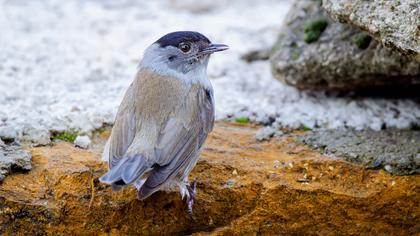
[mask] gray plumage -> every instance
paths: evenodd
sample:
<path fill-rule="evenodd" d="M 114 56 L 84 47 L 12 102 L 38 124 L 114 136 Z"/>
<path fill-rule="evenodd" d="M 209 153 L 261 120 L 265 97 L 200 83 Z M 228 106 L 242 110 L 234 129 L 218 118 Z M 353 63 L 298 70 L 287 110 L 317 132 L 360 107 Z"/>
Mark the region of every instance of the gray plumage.
<path fill-rule="evenodd" d="M 179 185 L 182 196 L 186 195 L 190 199 L 192 194 L 189 190 L 188 175 L 196 163 L 201 149 L 208 135 L 212 131 L 214 122 L 214 101 L 212 87 L 206 76 L 206 70 L 209 57 L 211 53 L 227 49 L 228 46 L 211 44 L 209 40 L 199 33 L 186 31 L 181 35 L 177 32 L 165 36 L 149 47 L 146 51 L 136 76 L 126 93 L 118 110 L 113 129 L 104 151 L 103 157 L 109 160 L 109 171 L 100 180 L 111 185 L 115 191 L 126 185 L 133 184 L 138 188 L 138 198 L 143 200 L 158 190 L 174 185 Z M 185 52 L 186 48 L 179 49 L 176 45 L 189 43 L 190 51 Z M 173 46 L 171 42 L 178 43 Z"/>

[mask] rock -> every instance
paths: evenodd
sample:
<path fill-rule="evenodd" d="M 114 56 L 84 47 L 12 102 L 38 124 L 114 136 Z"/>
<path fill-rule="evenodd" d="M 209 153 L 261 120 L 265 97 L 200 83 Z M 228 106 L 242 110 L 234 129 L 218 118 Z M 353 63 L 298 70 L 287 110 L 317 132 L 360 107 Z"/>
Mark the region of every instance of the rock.
<path fill-rule="evenodd" d="M 255 137 L 257 141 L 264 141 L 269 140 L 274 136 L 279 136 L 283 134 L 282 132 L 270 126 L 265 126 L 267 127 L 260 128 L 256 133 Z"/>
<path fill-rule="evenodd" d="M 99 183 L 98 179 L 106 170 L 106 164 L 100 162 L 100 153 L 106 139 L 94 141 L 102 146 L 88 151 L 76 148 L 70 143 L 60 142 L 52 146 L 37 147 L 32 150 L 34 168 L 27 173 L 10 175 L 0 186 L 0 234 L 5 235 L 185 235 L 197 234 L 230 235 L 311 235 L 318 234 L 347 235 L 351 234 L 390 235 L 414 235 L 419 231 L 420 176 L 393 176 L 381 171 L 369 169 L 339 160 L 333 160 L 295 142 L 293 136 L 261 143 L 255 141 L 256 130 L 251 127 L 241 127 L 218 123 L 207 141 L 201 157 L 190 177 L 197 179 L 197 194 L 194 204 L 194 215 L 190 216 L 187 211 L 185 202 L 178 192 L 158 192 L 144 201 L 137 200 L 135 189 L 130 187 L 118 192 L 112 192 L 109 186 Z M 235 169 L 240 175 L 233 175 Z"/>
<path fill-rule="evenodd" d="M 25 141 L 31 142 L 37 145 L 46 145 L 51 143 L 51 138 L 50 131 L 45 128 L 37 127 L 26 127 L 23 131 L 23 135 L 22 140 Z"/>
<path fill-rule="evenodd" d="M 273 74 L 279 80 L 301 89 L 323 89 L 348 91 L 375 87 L 398 86 L 420 85 L 420 64 L 412 59 L 385 47 L 360 30 L 348 25 L 337 23 L 330 19 L 321 6 L 320 1 L 303 0 L 296 2 L 287 16 L 277 42 L 274 47 L 271 62 Z"/>
<path fill-rule="evenodd" d="M 81 136 L 77 136 L 74 142 L 74 144 L 77 148 L 78 147 L 85 149 L 88 149 L 91 143 L 91 138 L 90 140 L 89 136 L 85 135 L 79 135 Z"/>
<path fill-rule="evenodd" d="M 0 140 L 0 182 L 2 182 L 6 176 L 13 172 L 26 171 L 31 170 L 31 155 L 23 150 L 21 146 L 15 143 L 8 145 Z"/>
<path fill-rule="evenodd" d="M 268 60 L 270 56 L 271 50 L 272 49 L 267 48 L 266 49 L 254 50 L 250 51 L 246 53 L 241 56 L 241 59 L 249 63 L 251 62 L 263 60 Z"/>
<path fill-rule="evenodd" d="M 414 55 L 420 63 L 420 3 L 418 0 L 390 1 L 377 0 L 371 1 L 355 0 L 357 1 L 337 0 L 323 0 L 323 7 L 333 18 L 340 22 L 345 22 L 357 27 L 365 31 L 388 47 L 394 48 L 407 55 Z"/>
<path fill-rule="evenodd" d="M 360 131 L 350 130 L 339 130 L 317 131 L 307 133 L 300 139 L 304 142 L 315 148 L 319 148 L 323 153 L 337 157 L 341 157 L 348 161 L 362 164 L 369 167 L 376 168 L 383 167 L 385 171 L 397 175 L 416 174 L 420 174 L 420 165 L 417 159 L 420 152 L 420 131 L 410 130 L 399 130 L 394 129 L 390 130 L 375 131 L 371 130 Z"/>
<path fill-rule="evenodd" d="M 12 142 L 16 139 L 18 134 L 17 134 L 16 130 L 9 126 L 0 126 L 0 139 L 5 140 L 3 141 L 8 141 Z"/>

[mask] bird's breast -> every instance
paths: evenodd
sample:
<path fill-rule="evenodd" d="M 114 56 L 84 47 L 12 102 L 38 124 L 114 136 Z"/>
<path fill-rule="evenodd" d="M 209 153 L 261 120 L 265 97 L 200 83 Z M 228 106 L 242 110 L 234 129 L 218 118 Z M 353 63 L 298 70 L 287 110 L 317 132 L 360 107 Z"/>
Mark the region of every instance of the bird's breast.
<path fill-rule="evenodd" d="M 144 70 L 139 72 L 137 79 L 138 81 L 138 99 L 136 102 L 136 110 L 143 123 L 152 122 L 158 125 L 166 121 L 170 117 L 175 116 L 180 119 L 184 119 L 187 123 L 191 121 L 198 112 L 198 97 L 197 95 L 203 87 L 201 84 L 195 84 L 189 83 L 180 79 L 169 76 L 160 75 L 154 72 L 148 70 Z"/>

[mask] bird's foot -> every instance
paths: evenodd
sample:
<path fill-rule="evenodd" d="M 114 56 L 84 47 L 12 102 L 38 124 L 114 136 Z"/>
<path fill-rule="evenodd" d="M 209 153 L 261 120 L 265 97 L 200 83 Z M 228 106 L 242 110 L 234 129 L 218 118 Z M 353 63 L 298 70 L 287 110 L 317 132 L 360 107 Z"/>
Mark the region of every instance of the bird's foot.
<path fill-rule="evenodd" d="M 191 216 L 193 213 L 193 209 L 192 209 L 195 196 L 196 196 L 196 181 L 195 178 L 191 185 L 188 185 L 186 186 L 188 191 L 187 201 L 188 211 Z"/>

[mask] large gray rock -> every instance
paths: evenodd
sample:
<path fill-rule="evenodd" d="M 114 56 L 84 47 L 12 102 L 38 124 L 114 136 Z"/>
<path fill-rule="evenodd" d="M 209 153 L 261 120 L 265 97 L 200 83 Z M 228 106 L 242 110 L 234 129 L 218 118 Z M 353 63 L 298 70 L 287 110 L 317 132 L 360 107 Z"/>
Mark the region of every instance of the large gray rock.
<path fill-rule="evenodd" d="M 31 155 L 27 152 L 22 149 L 21 146 L 14 143 L 9 145 L 4 143 L 0 138 L 0 182 L 2 182 L 5 177 L 12 172 L 19 171 L 29 171 L 31 168 Z"/>
<path fill-rule="evenodd" d="M 322 8 L 320 1 L 303 0 L 296 2 L 287 15 L 277 42 L 273 49 L 271 60 L 273 73 L 276 78 L 288 84 L 301 89 L 319 89 L 352 90 L 372 87 L 396 85 L 420 85 L 420 64 L 411 58 L 390 50 L 371 38 L 360 30 L 348 25 L 334 22 Z"/>
<path fill-rule="evenodd" d="M 346 22 L 359 28 L 364 30 L 387 46 L 397 49 L 403 53 L 415 56 L 420 62 L 420 0 L 397 0 L 393 1 L 389 0 L 374 0 L 370 1 L 362 0 L 323 0 L 323 6 L 328 13 L 335 19 L 341 22 Z"/>
<path fill-rule="evenodd" d="M 363 131 L 349 130 L 337 130 L 315 131 L 309 132 L 302 136 L 301 140 L 312 147 L 319 148 L 322 153 L 337 157 L 341 157 L 349 161 L 365 165 L 372 168 L 383 168 L 388 172 L 398 175 L 415 174 L 420 174 L 420 131 L 412 130 L 401 130 L 392 129 L 388 130 L 379 131 L 367 130 Z"/>

